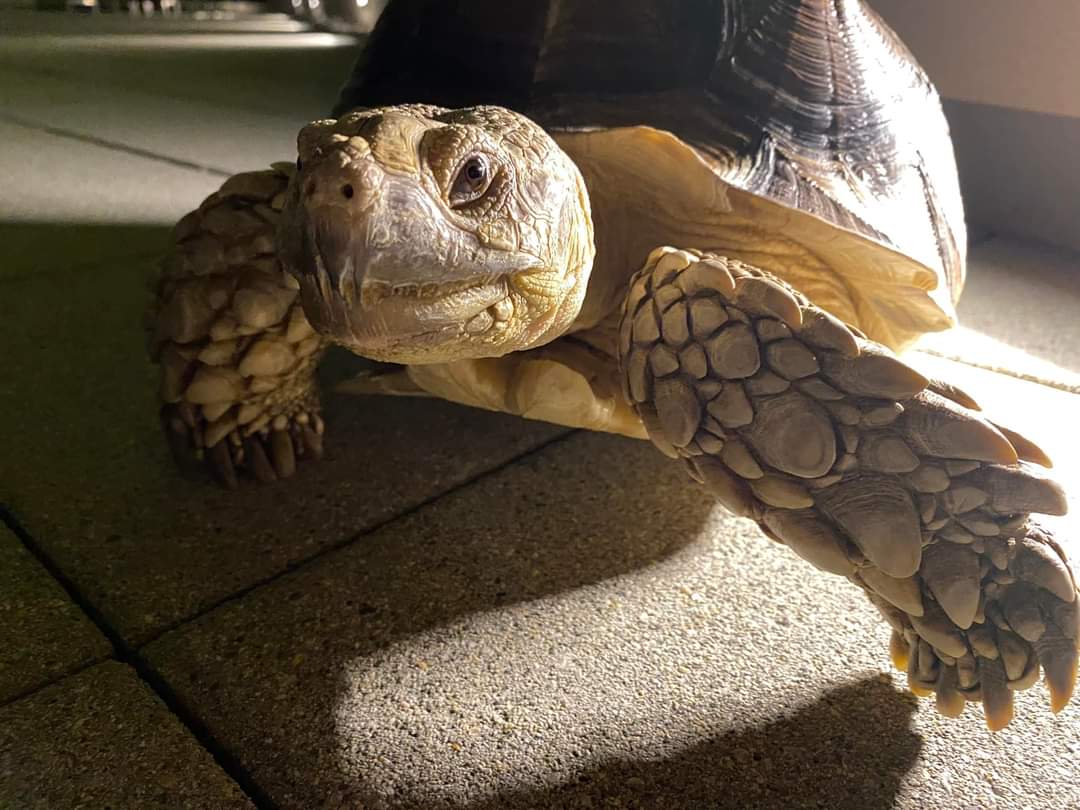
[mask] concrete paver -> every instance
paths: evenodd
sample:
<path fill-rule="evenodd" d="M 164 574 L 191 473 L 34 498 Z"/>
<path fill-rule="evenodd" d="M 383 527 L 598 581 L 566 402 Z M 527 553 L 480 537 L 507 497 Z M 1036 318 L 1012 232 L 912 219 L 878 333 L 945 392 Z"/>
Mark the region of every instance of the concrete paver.
<path fill-rule="evenodd" d="M 53 578 L 33 557 L 12 532 L 0 524 L 0 704 L 109 655 L 111 650 L 108 642 L 72 601 Z"/>
<path fill-rule="evenodd" d="M 102 259 L 161 252 L 172 224 L 220 184 L 225 174 L 262 167 L 275 160 L 292 160 L 298 127 L 328 113 L 358 49 L 353 37 L 297 32 L 298 23 L 279 18 L 192 23 L 181 20 L 130 20 L 107 15 L 76 20 L 61 16 L 0 12 L 0 135 L 5 145 L 0 158 L 5 193 L 0 201 L 0 280 L 61 268 L 86 266 Z"/>
<path fill-rule="evenodd" d="M 967 283 L 958 308 L 960 327 L 946 332 L 927 335 L 919 341 L 918 347 L 944 356 L 1060 387 L 1080 393 L 1080 278 L 1080 255 L 1053 247 L 999 237 L 980 242 L 971 250 Z"/>
<path fill-rule="evenodd" d="M 206 607 L 543 443 L 564 431 L 553 426 L 486 414 L 443 403 L 331 396 L 327 401 L 328 456 L 319 464 L 303 465 L 295 479 L 265 487 L 249 486 L 234 494 L 219 490 L 205 480 L 185 481 L 174 468 L 157 421 L 156 373 L 144 354 L 141 315 L 147 300 L 145 267 L 120 265 L 83 272 L 54 274 L 7 282 L 0 297 L 0 340 L 7 356 L 0 382 L 0 496 L 31 534 L 127 642 L 136 643 Z"/>
<path fill-rule="evenodd" d="M 680 470 L 642 442 L 582 433 L 388 526 L 313 565 L 173 631 L 144 650 L 151 663 L 270 796 L 284 807 L 360 805 L 374 808 L 780 807 L 1080 806 L 1080 791 L 1068 766 L 1080 751 L 1080 711 L 1074 706 L 1054 718 L 1042 690 L 1019 694 L 1015 724 L 1001 734 L 989 734 L 976 707 L 954 722 L 937 716 L 929 702 L 918 703 L 886 678 L 888 629 L 854 587 L 818 571 L 764 538 L 752 523 L 728 515 Z"/>
<path fill-rule="evenodd" d="M 229 779 L 208 754 L 127 666 L 109 661 L 46 688 L 29 697 L 0 708 L 0 807 L 24 810 L 54 810 L 58 808 L 182 808 L 193 810 L 229 810 L 254 807 L 236 784 Z"/>
<path fill-rule="evenodd" d="M 0 68 L 0 110 L 18 110 L 17 119 L 46 127 L 83 135 L 228 174 L 264 167 L 275 161 L 295 159 L 296 132 L 310 119 L 300 112 L 273 114 L 187 99 L 176 99 L 151 90 L 118 87 L 106 82 L 73 81 L 65 76 L 41 76 Z M 330 109 L 329 102 L 317 115 L 325 116 Z"/>
<path fill-rule="evenodd" d="M 80 142 L 0 121 L 0 134 L 5 144 L 0 165 L 5 174 L 5 193 L 0 201 L 0 217 L 6 222 L 31 223 L 92 223 L 149 224 L 169 227 L 184 213 L 194 207 L 223 181 L 220 175 L 176 167 L 162 162 Z"/>
<path fill-rule="evenodd" d="M 166 245 L 172 224 L 222 183 L 221 176 L 199 172 L 6 123 L 0 120 L 0 172 L 4 179 L 4 192 L 0 199 L 0 281 L 63 269 L 88 266 L 119 257 L 160 254 Z M 10 302 L 6 292 L 0 301 Z"/>
<path fill-rule="evenodd" d="M 0 25 L 0 70 L 16 71 L 20 76 L 49 76 L 86 89 L 97 88 L 102 93 L 128 94 L 221 106 L 223 114 L 200 123 L 209 130 L 219 123 L 228 127 L 229 112 L 251 111 L 295 117 L 305 121 L 327 114 L 357 55 L 356 38 L 339 35 L 297 31 L 297 22 L 261 17 L 233 20 L 127 20 L 110 16 L 42 22 L 40 15 L 9 15 Z"/>

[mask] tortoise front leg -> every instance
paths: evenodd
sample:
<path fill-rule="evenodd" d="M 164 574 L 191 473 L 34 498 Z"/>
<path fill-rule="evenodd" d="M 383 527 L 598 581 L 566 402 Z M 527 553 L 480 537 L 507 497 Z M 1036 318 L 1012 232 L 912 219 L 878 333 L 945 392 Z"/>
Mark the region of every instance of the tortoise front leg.
<path fill-rule="evenodd" d="M 147 318 L 152 357 L 160 366 L 161 419 L 178 463 L 185 467 L 190 457 L 205 461 L 219 482 L 230 489 L 238 485 L 237 470 L 243 470 L 263 482 L 292 475 L 298 455 L 321 456 L 323 427 L 314 370 L 327 345 L 309 324 L 300 305 L 297 283 L 283 272 L 276 254 L 275 232 L 292 164 L 276 164 L 276 169 L 235 175 L 174 227 L 172 248 L 164 261 Z"/>
<path fill-rule="evenodd" d="M 1067 506 L 1062 491 L 1031 465 L 1047 459 L 1032 443 L 979 417 L 967 395 L 946 384 L 930 381 L 768 273 L 727 258 L 665 248 L 654 251 L 632 285 L 621 323 L 620 354 L 626 393 L 658 448 L 669 456 L 684 459 L 692 476 L 710 488 L 733 512 L 757 520 L 764 532 L 823 570 L 845 576 L 862 588 L 893 628 L 891 655 L 918 694 L 936 693 L 939 712 L 959 715 L 966 701 L 982 701 L 989 727 L 1002 728 L 1012 719 L 1012 691 L 1032 687 L 1043 668 L 1055 713 L 1069 702 L 1075 684 L 1080 626 L 1076 579 L 1059 544 L 1029 513 L 1063 514 Z"/>

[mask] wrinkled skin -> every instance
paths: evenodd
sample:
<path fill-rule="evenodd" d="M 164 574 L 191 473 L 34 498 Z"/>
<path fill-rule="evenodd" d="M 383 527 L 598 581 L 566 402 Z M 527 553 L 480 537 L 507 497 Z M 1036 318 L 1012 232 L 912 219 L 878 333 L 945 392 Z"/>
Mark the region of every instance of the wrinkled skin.
<path fill-rule="evenodd" d="M 283 263 L 300 282 L 304 308 L 315 329 L 356 353 L 375 360 L 407 364 L 443 363 L 466 358 L 497 357 L 543 345 L 565 333 L 581 308 L 593 256 L 592 230 L 586 189 L 578 169 L 542 129 L 528 119 L 498 107 L 479 107 L 451 111 L 429 106 L 410 105 L 353 112 L 339 119 L 313 122 L 300 132 L 298 169 L 290 189 L 279 237 Z"/>

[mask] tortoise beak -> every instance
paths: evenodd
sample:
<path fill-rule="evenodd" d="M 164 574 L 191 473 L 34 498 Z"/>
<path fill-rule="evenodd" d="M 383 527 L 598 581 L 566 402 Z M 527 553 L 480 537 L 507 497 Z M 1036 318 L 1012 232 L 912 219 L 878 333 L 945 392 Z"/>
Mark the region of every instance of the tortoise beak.
<path fill-rule="evenodd" d="M 300 283 L 302 302 L 306 313 L 316 331 L 335 339 L 351 334 L 350 314 L 360 281 L 357 270 L 365 265 L 354 253 L 363 241 L 355 239 L 348 215 L 339 208 L 318 210 L 300 206 L 286 226 L 288 234 L 282 241 L 289 246 L 280 251 L 286 268 Z"/>
<path fill-rule="evenodd" d="M 319 290 L 326 299 L 343 298 L 346 305 L 351 306 L 360 280 L 355 274 L 366 265 L 365 258 L 356 254 L 365 246 L 364 229 L 384 181 L 384 173 L 370 156 L 353 146 L 353 158 L 345 161 L 326 160 L 312 169 L 297 174 L 283 217 L 281 253 L 287 269 L 301 282 Z"/>

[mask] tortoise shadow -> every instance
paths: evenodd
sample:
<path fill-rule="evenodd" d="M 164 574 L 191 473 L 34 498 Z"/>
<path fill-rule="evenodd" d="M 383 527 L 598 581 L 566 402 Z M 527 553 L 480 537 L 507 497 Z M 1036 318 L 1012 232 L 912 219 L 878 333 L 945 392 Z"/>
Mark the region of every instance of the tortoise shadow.
<path fill-rule="evenodd" d="M 317 561 L 205 616 L 192 630 L 167 634 L 141 651 L 150 667 L 231 754 L 267 805 L 286 807 L 378 807 L 377 783 L 384 776 L 370 748 L 397 740 L 394 730 L 366 732 L 383 717 L 404 724 L 425 716 L 400 708 L 400 698 L 422 699 L 425 686 L 410 683 L 421 658 L 446 656 L 432 673 L 451 672 L 466 692 L 471 660 L 451 640 L 470 639 L 460 626 L 467 616 L 508 621 L 506 649 L 489 642 L 478 654 L 500 656 L 501 666 L 515 660 L 523 670 L 544 651 L 532 648 L 512 609 L 655 567 L 711 541 L 706 528 L 718 506 L 683 471 L 644 442 L 594 434 L 574 434 L 382 526 Z M 285 702 L 266 701 L 263 684 L 289 695 Z M 427 412 L 428 404 L 412 400 L 393 407 Z M 351 737 L 346 728 L 354 722 L 365 728 Z M 508 651 L 519 640 L 516 658 Z"/>
<path fill-rule="evenodd" d="M 483 798 L 386 794 L 386 765 L 369 768 L 363 764 L 405 753 L 394 745 L 375 742 L 367 734 L 380 734 L 365 718 L 378 711 L 394 690 L 376 697 L 351 665 L 377 653 L 383 675 L 408 693 L 439 694 L 444 687 L 426 685 L 392 663 L 423 656 L 409 641 L 467 614 L 480 614 L 649 567 L 705 541 L 702 532 L 715 505 L 674 466 L 642 444 L 589 435 L 577 453 L 595 460 L 599 469 L 607 467 L 606 451 L 623 461 L 622 486 L 598 497 L 592 492 L 611 484 L 600 476 L 592 488 L 581 485 L 600 475 L 535 458 L 518 463 L 532 467 L 533 486 L 493 487 L 479 502 L 501 502 L 499 509 L 471 518 L 465 509 L 415 516 L 399 535 L 392 531 L 354 549 L 358 563 L 342 590 L 345 605 L 365 617 L 343 632 L 354 642 L 347 658 L 324 663 L 327 675 L 338 669 L 336 689 L 327 680 L 317 690 L 323 700 L 337 693 L 335 704 L 322 704 L 317 716 L 341 719 L 344 713 L 358 718 L 359 728 L 337 727 L 338 738 L 354 741 L 350 757 L 337 758 L 332 793 L 380 810 L 509 810 L 513 808 L 626 807 L 655 808 L 770 807 L 892 808 L 905 774 L 915 763 L 923 742 L 909 727 L 917 702 L 880 674 L 832 689 L 809 705 L 762 724 L 732 728 L 669 757 L 597 760 L 564 784 L 516 787 Z M 441 657 L 437 641 L 435 670 L 453 668 L 452 683 L 468 683 L 480 668 Z M 500 666 L 516 672 L 520 647 L 510 642 L 497 655 Z M 663 510 L 667 532 L 648 531 L 650 511 Z M 554 504 L 575 515 L 570 526 L 549 517 Z M 527 705 L 530 698 L 505 685 L 507 674 L 497 682 Z M 444 519 L 453 527 L 454 543 L 448 545 L 446 528 L 436 528 Z M 510 632 L 528 633 L 527 623 L 507 625 Z M 450 735 L 450 725 L 437 724 L 428 731 Z M 643 744 L 662 746 L 663 730 Z M 566 775 L 562 768 L 547 775 L 551 781 Z M 462 776 L 474 767 L 462 764 Z M 424 768 L 423 756 L 413 766 Z"/>
<path fill-rule="evenodd" d="M 663 760 L 609 760 L 580 773 L 575 780 L 563 784 L 510 791 L 467 804 L 394 804 L 394 810 L 542 810 L 589 807 L 663 808 L 667 810 L 701 810 L 705 808 L 756 808 L 760 810 L 802 808 L 884 810 L 894 807 L 905 775 L 917 761 L 923 742 L 909 725 L 918 701 L 911 695 L 892 686 L 886 676 L 873 676 L 828 690 L 814 702 L 776 720 L 723 733 Z"/>

